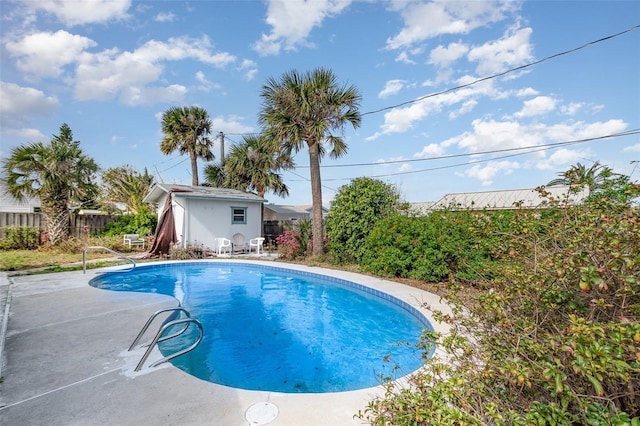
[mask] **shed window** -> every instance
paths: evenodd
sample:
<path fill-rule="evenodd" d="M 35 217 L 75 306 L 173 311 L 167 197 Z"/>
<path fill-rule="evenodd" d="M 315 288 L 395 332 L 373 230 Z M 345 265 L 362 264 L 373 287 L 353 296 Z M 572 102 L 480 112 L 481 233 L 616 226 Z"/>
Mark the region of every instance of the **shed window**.
<path fill-rule="evenodd" d="M 232 212 L 232 224 L 246 224 L 247 222 L 247 208 L 245 207 L 233 207 L 231 208 Z"/>

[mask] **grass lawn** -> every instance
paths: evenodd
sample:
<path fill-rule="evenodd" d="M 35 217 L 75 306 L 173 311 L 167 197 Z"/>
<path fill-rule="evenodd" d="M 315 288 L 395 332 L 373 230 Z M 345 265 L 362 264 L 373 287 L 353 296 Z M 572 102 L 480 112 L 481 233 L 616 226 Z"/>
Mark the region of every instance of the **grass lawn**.
<path fill-rule="evenodd" d="M 44 272 L 51 272 L 65 270 L 82 269 L 82 252 L 72 253 L 49 249 L 41 250 L 0 250 L 0 271 L 21 271 L 35 269 L 44 269 Z M 91 251 L 87 253 L 87 260 L 106 259 L 105 261 L 87 263 L 87 268 L 123 263 L 123 260 L 112 260 L 111 254 L 101 251 Z"/>

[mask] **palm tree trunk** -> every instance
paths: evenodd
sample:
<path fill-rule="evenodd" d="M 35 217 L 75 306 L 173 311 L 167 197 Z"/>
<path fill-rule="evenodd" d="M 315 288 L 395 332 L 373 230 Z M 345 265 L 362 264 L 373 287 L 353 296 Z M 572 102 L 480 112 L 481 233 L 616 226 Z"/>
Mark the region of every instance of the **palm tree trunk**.
<path fill-rule="evenodd" d="M 323 252 L 323 228 L 322 205 L 322 198 L 321 181 L 319 159 L 319 147 L 318 143 L 309 143 L 310 174 L 312 194 L 312 209 L 313 213 L 312 228 L 313 239 L 312 240 L 313 245 L 312 256 L 320 256 Z"/>
<path fill-rule="evenodd" d="M 42 212 L 46 221 L 46 229 L 48 242 L 54 245 L 58 244 L 69 236 L 69 230 L 70 216 L 66 200 L 57 200 L 42 201 Z"/>
<path fill-rule="evenodd" d="M 192 185 L 194 186 L 198 186 L 199 184 L 198 174 L 197 167 L 197 158 L 195 154 L 196 153 L 190 153 L 191 162 L 192 176 Z"/>

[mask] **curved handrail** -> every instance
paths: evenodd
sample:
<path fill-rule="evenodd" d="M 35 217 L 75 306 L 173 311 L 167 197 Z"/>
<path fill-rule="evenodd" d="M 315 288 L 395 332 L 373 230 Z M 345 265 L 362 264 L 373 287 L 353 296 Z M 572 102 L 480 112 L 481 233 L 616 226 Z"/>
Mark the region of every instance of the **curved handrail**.
<path fill-rule="evenodd" d="M 154 367 L 170 360 L 176 357 L 187 353 L 196 348 L 201 341 L 203 336 L 203 329 L 202 325 L 198 320 L 191 318 L 184 318 L 169 322 L 162 326 L 149 346 L 134 371 L 138 372 L 147 359 L 153 348 L 160 340 L 161 335 L 169 328 L 175 325 L 183 323 L 187 323 L 187 328 L 190 323 L 195 323 L 199 330 L 199 335 L 195 342 L 191 346 L 159 360 L 151 364 L 150 367 Z M 181 334 L 181 332 L 175 335 Z"/>
<path fill-rule="evenodd" d="M 181 307 L 171 307 L 169 308 L 162 309 L 153 313 L 147 321 L 127 351 L 131 351 L 136 345 L 142 337 L 149 327 L 155 318 L 160 314 L 166 312 L 176 311 L 180 311 L 184 313 L 190 319 L 190 314 L 185 308 Z M 184 332 L 188 328 L 188 324 L 183 330 L 175 334 L 164 337 L 158 341 L 163 341 L 171 338 L 176 337 Z"/>
<path fill-rule="evenodd" d="M 132 270 L 136 267 L 136 263 L 132 258 L 108 248 L 103 246 L 86 246 L 83 250 L 83 255 L 82 259 L 83 265 L 83 273 L 86 273 L 86 252 L 90 249 L 102 249 L 107 251 L 111 253 L 132 263 L 132 268 L 128 269 L 121 272 L 128 272 Z"/>

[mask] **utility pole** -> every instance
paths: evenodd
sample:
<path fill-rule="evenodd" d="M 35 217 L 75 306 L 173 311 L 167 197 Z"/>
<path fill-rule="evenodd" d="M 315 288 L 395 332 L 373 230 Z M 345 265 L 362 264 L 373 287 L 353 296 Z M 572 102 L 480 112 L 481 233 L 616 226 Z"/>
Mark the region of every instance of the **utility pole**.
<path fill-rule="evenodd" d="M 224 134 L 221 130 L 221 132 L 219 132 L 220 144 L 220 163 L 221 169 L 224 165 Z"/>

